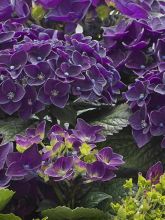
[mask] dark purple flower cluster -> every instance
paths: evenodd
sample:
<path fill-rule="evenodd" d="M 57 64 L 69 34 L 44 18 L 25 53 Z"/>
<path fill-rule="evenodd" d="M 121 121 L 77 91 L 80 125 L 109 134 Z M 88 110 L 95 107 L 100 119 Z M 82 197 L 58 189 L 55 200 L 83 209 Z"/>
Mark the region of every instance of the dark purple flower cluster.
<path fill-rule="evenodd" d="M 66 34 L 67 33 L 73 33 L 78 23 L 82 21 L 82 19 L 86 16 L 89 9 L 92 10 L 99 6 L 99 5 L 106 4 L 110 2 L 110 0 L 55 0 L 1 0 L 0 17 L 0 21 L 7 21 L 8 19 L 12 19 L 12 21 L 16 21 L 20 23 L 24 23 L 28 21 L 28 19 L 34 21 L 41 21 L 42 24 L 48 24 L 52 26 L 56 23 L 56 24 L 64 26 Z"/>
<path fill-rule="evenodd" d="M 124 95 L 128 102 L 133 112 L 133 114 L 129 120 L 131 126 L 133 130 L 133 135 L 139 147 L 143 146 L 151 140 L 152 136 L 165 136 L 165 115 L 164 117 L 165 111 L 165 78 L 164 74 L 165 68 L 164 52 L 163 47 L 165 44 L 165 39 L 158 39 L 153 48 L 153 52 L 154 62 L 147 66 L 146 71 L 132 84 L 128 87 L 128 91 Z M 160 145 L 165 148 L 165 137 Z"/>
<path fill-rule="evenodd" d="M 112 0 L 113 4 L 114 2 L 116 7 L 122 14 L 135 19 L 145 19 L 149 17 L 150 13 L 151 12 L 164 13 L 165 11 L 165 4 L 163 0 L 127 0 Z"/>
<path fill-rule="evenodd" d="M 75 28 L 76 27 L 78 22 L 82 20 L 86 14 L 92 2 L 92 0 L 48 0 L 36 0 L 35 2 L 41 5 L 42 5 L 45 10 L 45 16 L 44 18 L 49 21 L 58 22 L 66 24 L 65 28 L 67 31 L 68 32 L 72 32 Z"/>
<path fill-rule="evenodd" d="M 21 22 L 19 23 L 25 22 L 28 18 L 30 14 L 30 8 L 32 5 L 32 0 L 1 0 L 0 4 L 0 21 L 5 21 L 9 19 L 12 19 L 14 21 Z"/>
<path fill-rule="evenodd" d="M 5 112 L 10 115 L 18 111 L 20 116 L 25 119 L 29 118 L 33 114 L 42 110 L 45 105 L 50 105 L 52 104 L 60 108 L 65 107 L 70 96 L 91 102 L 105 102 L 111 104 L 115 103 L 118 94 L 123 85 L 120 81 L 120 75 L 112 65 L 111 61 L 106 55 L 106 51 L 98 42 L 93 40 L 89 37 L 85 37 L 81 34 L 76 34 L 69 36 L 66 35 L 62 40 L 59 40 L 58 35 L 59 32 L 51 29 L 44 29 L 34 25 L 32 28 L 25 28 L 18 23 L 8 21 L 2 24 L 1 24 L 0 45 L 0 108 Z"/>
<path fill-rule="evenodd" d="M 165 136 L 165 131 L 164 127 L 165 123 L 164 117 L 165 101 L 165 83 L 164 79 L 165 61 L 165 28 L 164 17 L 156 18 L 146 21 L 141 20 L 128 22 L 123 21 L 119 23 L 119 25 L 112 28 L 105 28 L 104 33 L 104 43 L 107 47 L 109 51 L 108 53 L 114 62 L 115 66 L 123 76 L 133 75 L 139 76 L 134 83 L 128 86 L 128 90 L 124 95 L 132 110 L 133 114 L 130 119 L 130 124 L 133 130 L 133 135 L 139 147 L 143 146 L 150 141 L 152 136 Z M 165 147 L 165 140 L 163 138 L 162 147 Z"/>
<path fill-rule="evenodd" d="M 138 146 L 141 147 L 143 146 L 151 140 L 152 136 L 161 136 L 165 136 L 165 91 L 164 70 L 160 68 L 165 64 L 160 62 L 159 69 L 155 68 L 148 71 L 144 76 L 140 78 L 134 83 L 129 86 L 128 90 L 125 94 L 125 96 L 133 112 L 133 113 L 129 120 L 131 126 L 133 130 L 133 136 L 136 141 Z M 160 146 L 165 147 L 165 138 L 164 137 Z"/>
<path fill-rule="evenodd" d="M 96 143 L 104 141 L 105 139 L 101 132 L 102 128 L 99 126 L 91 126 L 81 119 L 78 119 L 75 129 L 71 130 L 64 129 L 58 125 L 53 126 L 48 133 L 47 137 L 45 137 L 45 122 L 41 122 L 36 129 L 31 128 L 27 129 L 25 136 L 17 135 L 16 140 L 16 147 L 19 152 L 12 152 L 13 150 L 12 144 L 7 144 L 0 146 L 0 155 L 1 159 L 0 164 L 0 187 L 8 184 L 10 180 L 21 180 L 25 178 L 33 178 L 38 176 L 46 181 L 52 179 L 55 181 L 70 180 L 80 176 L 84 177 L 84 181 L 106 181 L 110 180 L 116 176 L 114 172 L 124 163 L 121 155 L 114 153 L 111 147 L 106 147 L 100 150 L 97 149 Z"/>
<path fill-rule="evenodd" d="M 123 20 L 117 25 L 112 27 L 104 28 L 103 39 L 103 44 L 107 49 L 107 54 L 113 61 L 114 65 L 120 73 L 130 74 L 131 73 L 141 76 L 150 69 L 155 66 L 157 66 L 157 61 L 163 61 L 164 59 L 162 49 L 160 49 L 161 45 L 156 46 L 160 40 L 165 38 L 165 17 L 161 17 L 159 18 L 154 18 L 147 20 L 138 20 L 140 21 L 134 20 L 133 21 L 127 20 Z M 161 51 L 161 55 L 158 55 L 157 47 Z"/>

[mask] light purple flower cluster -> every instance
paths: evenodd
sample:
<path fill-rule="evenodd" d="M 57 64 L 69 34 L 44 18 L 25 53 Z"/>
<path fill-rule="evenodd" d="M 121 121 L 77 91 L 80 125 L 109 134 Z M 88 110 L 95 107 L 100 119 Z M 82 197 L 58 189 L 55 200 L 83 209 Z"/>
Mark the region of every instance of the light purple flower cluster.
<path fill-rule="evenodd" d="M 16 144 L 17 152 L 12 152 L 13 150 L 12 144 L 7 144 L 0 146 L 0 155 L 1 159 L 0 164 L 0 187 L 8 184 L 10 180 L 21 180 L 25 178 L 33 178 L 38 176 L 46 181 L 52 179 L 55 181 L 70 180 L 79 176 L 83 177 L 84 181 L 106 181 L 110 180 L 116 176 L 114 172 L 124 163 L 121 155 L 114 153 L 111 147 L 106 147 L 98 151 L 96 144 L 105 140 L 104 136 L 100 133 L 102 129 L 100 126 L 91 126 L 81 119 L 78 119 L 75 129 L 71 130 L 64 129 L 58 125 L 53 126 L 48 133 L 47 137 L 45 137 L 45 122 L 41 122 L 36 129 L 31 128 L 27 129 L 25 136 L 17 135 L 16 140 Z"/>
<path fill-rule="evenodd" d="M 1 25 L 0 44 L 0 108 L 5 112 L 10 115 L 18 111 L 20 116 L 25 119 L 29 118 L 33 114 L 42 110 L 45 105 L 50 105 L 52 104 L 60 108 L 64 108 L 67 103 L 70 96 L 91 102 L 105 102 L 109 104 L 112 104 L 116 102 L 117 95 L 120 94 L 120 89 L 124 86 L 120 81 L 120 75 L 112 65 L 112 63 L 106 55 L 106 51 L 98 42 L 93 40 L 89 37 L 85 37 L 81 34 L 76 34 L 69 36 L 66 35 L 62 40 L 58 40 L 59 32 L 51 29 L 46 29 L 36 26 L 32 26 L 32 28 L 25 28 L 19 23 L 7 21 Z"/>

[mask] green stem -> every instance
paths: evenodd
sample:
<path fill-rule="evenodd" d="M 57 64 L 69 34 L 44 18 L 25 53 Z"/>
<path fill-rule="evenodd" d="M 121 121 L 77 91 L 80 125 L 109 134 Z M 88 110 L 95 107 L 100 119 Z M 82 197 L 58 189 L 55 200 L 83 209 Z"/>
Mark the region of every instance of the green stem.
<path fill-rule="evenodd" d="M 60 203 L 60 205 L 65 205 L 65 200 L 64 202 L 63 194 L 60 189 L 58 185 L 59 184 L 53 184 L 53 189 Z"/>

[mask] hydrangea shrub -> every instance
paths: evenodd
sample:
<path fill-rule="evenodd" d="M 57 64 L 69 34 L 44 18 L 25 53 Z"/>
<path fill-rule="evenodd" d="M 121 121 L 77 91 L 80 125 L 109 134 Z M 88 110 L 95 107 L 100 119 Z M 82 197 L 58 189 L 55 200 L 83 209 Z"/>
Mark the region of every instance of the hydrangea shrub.
<path fill-rule="evenodd" d="M 39 220 L 86 219 L 90 220 L 133 219 L 137 220 L 164 219 L 165 215 L 164 203 L 165 107 L 165 4 L 163 0 L 29 0 L 0 0 L 0 7 L 0 154 L 0 219 Z M 121 188 L 123 181 L 129 178 L 125 185 Z"/>

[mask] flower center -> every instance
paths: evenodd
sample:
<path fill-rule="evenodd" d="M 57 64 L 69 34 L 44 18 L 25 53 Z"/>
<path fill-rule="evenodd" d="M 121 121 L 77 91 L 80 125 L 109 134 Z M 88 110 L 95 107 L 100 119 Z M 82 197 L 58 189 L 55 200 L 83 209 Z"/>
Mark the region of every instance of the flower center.
<path fill-rule="evenodd" d="M 30 169 L 30 165 L 26 164 L 24 166 L 23 164 L 23 168 L 26 170 L 29 170 Z"/>
<path fill-rule="evenodd" d="M 164 127 L 164 123 L 160 123 L 159 125 L 161 128 Z"/>
<path fill-rule="evenodd" d="M 3 81 L 5 77 L 2 73 L 2 75 L 0 75 L 0 81 Z"/>
<path fill-rule="evenodd" d="M 10 70 L 14 70 L 15 68 L 15 66 L 11 65 L 10 68 Z"/>
<path fill-rule="evenodd" d="M 9 92 L 7 95 L 8 99 L 11 100 L 15 97 L 15 94 L 13 92 Z"/>
<path fill-rule="evenodd" d="M 43 60 L 42 59 L 42 57 L 38 56 L 37 59 L 39 61 Z"/>
<path fill-rule="evenodd" d="M 95 83 L 95 79 L 93 79 L 91 80 L 93 84 Z"/>
<path fill-rule="evenodd" d="M 28 99 L 28 105 L 30 106 L 34 105 L 33 104 L 31 99 Z"/>
<path fill-rule="evenodd" d="M 40 80 L 44 80 L 45 79 L 45 75 L 43 73 L 39 73 L 41 74 L 38 74 L 37 78 Z"/>
<path fill-rule="evenodd" d="M 76 90 L 79 91 L 82 89 L 80 87 L 76 87 Z"/>
<path fill-rule="evenodd" d="M 147 49 L 149 50 L 148 51 L 149 53 L 153 53 L 154 51 L 155 50 L 151 47 Z"/>
<path fill-rule="evenodd" d="M 52 90 L 51 93 L 52 96 L 56 97 L 59 93 L 57 90 Z"/>
<path fill-rule="evenodd" d="M 69 76 L 69 73 L 67 72 L 64 73 L 65 76 Z"/>
<path fill-rule="evenodd" d="M 139 97 L 140 100 L 143 100 L 145 96 L 142 92 Z"/>
<path fill-rule="evenodd" d="M 57 172 L 59 176 L 65 176 L 66 175 L 66 171 L 64 170 L 58 170 L 58 172 Z"/>
<path fill-rule="evenodd" d="M 27 82 L 28 78 L 24 76 L 21 80 L 23 86 L 25 87 L 27 84 Z"/>
<path fill-rule="evenodd" d="M 141 122 L 141 126 L 143 129 L 147 127 L 147 124 L 145 120 L 142 120 Z"/>
<path fill-rule="evenodd" d="M 145 65 L 141 65 L 140 67 L 141 69 L 145 69 Z"/>

